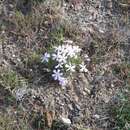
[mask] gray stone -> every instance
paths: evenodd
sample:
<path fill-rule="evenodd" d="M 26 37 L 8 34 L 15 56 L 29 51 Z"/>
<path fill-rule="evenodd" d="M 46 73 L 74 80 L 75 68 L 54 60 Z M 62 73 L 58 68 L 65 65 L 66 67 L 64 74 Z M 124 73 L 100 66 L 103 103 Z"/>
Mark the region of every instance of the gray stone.
<path fill-rule="evenodd" d="M 67 118 L 62 117 L 60 118 L 63 123 L 69 125 L 71 125 L 71 120 Z"/>

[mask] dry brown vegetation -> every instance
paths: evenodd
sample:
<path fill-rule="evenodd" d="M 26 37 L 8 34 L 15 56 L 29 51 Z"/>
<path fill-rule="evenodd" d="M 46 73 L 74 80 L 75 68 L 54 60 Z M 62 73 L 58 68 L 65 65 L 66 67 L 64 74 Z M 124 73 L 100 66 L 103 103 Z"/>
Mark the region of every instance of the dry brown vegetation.
<path fill-rule="evenodd" d="M 12 1 L 8 0 L 4 0 L 0 2 L 0 130 L 129 130 L 130 128 L 129 86 L 130 82 L 130 55 L 129 51 L 130 47 L 129 20 L 129 1 L 93 0 L 45 0 L 37 1 L 33 0 L 31 1 L 30 9 L 23 13 L 23 7 L 18 7 L 21 5 L 17 5 L 17 0 Z M 82 53 L 89 55 L 91 62 L 86 65 L 89 71 L 87 74 L 75 74 L 66 88 L 64 89 L 51 79 L 45 69 L 40 58 L 43 53 L 47 51 L 47 49 L 53 45 L 58 45 L 66 39 L 74 40 L 74 44 L 79 45 L 82 49 Z M 16 92 L 22 88 L 26 89 L 27 92 L 21 101 L 18 102 Z M 61 121 L 61 117 L 64 117 L 72 121 L 70 126 Z"/>

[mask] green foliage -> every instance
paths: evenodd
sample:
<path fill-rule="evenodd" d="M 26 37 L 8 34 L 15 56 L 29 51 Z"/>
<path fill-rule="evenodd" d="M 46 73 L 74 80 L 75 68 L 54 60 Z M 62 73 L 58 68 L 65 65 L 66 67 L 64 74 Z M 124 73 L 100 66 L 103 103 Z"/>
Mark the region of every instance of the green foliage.
<path fill-rule="evenodd" d="M 115 119 L 116 129 L 117 130 L 130 130 L 130 95 L 127 94 L 122 92 L 122 93 L 119 94 L 118 97 L 120 100 L 120 101 L 119 105 L 117 105 L 112 109 L 112 113 Z"/>
<path fill-rule="evenodd" d="M 35 64 L 40 62 L 40 54 L 36 52 L 31 52 L 29 56 L 28 57 L 26 62 L 28 62 L 28 64 L 32 64 L 30 65 Z"/>
<path fill-rule="evenodd" d="M 51 32 L 50 31 L 51 44 L 54 45 L 60 45 L 63 41 L 65 36 L 65 32 L 63 27 L 60 27 L 56 29 Z"/>
<path fill-rule="evenodd" d="M 52 127 L 51 130 L 67 130 L 68 126 L 69 125 L 66 125 L 60 121 L 53 121 Z"/>
<path fill-rule="evenodd" d="M 12 90 L 16 88 L 21 86 L 26 82 L 25 79 L 24 79 L 21 77 L 17 75 L 17 73 L 11 70 L 7 70 L 0 73 L 0 84 L 6 89 Z"/>
<path fill-rule="evenodd" d="M 116 66 L 114 66 L 113 71 L 113 72 L 115 75 L 119 75 L 119 77 L 123 77 L 124 82 L 126 86 L 125 86 L 124 90 L 121 91 L 123 92 L 118 93 L 117 98 L 119 99 L 118 104 L 113 107 L 112 111 L 112 115 L 113 115 L 115 120 L 116 126 L 117 129 L 115 130 L 130 130 L 130 83 L 129 85 L 130 81 L 130 76 L 129 78 L 130 70 L 130 64 L 125 63 L 127 64 L 123 64 Z"/>
<path fill-rule="evenodd" d="M 32 127 L 36 129 L 44 129 L 45 127 L 45 121 L 42 115 L 36 114 L 34 114 L 32 118 L 33 119 L 32 123 Z"/>

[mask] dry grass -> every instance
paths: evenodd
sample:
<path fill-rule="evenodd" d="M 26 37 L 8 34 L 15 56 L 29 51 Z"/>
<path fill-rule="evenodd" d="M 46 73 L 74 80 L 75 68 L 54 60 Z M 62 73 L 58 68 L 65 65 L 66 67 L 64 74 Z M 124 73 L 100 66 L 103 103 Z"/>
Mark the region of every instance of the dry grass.
<path fill-rule="evenodd" d="M 1 55 L 0 64 L 0 103 L 2 100 L 2 104 L 0 108 L 0 130 L 42 130 L 40 129 L 56 130 L 67 129 L 67 126 L 58 121 L 58 117 L 62 112 L 62 104 L 65 104 L 63 113 L 67 114 L 71 117 L 75 113 L 69 110 L 74 103 L 80 104 L 82 114 L 79 121 L 75 121 L 76 119 L 72 117 L 74 129 L 85 130 L 89 126 L 96 129 L 100 128 L 104 130 L 111 130 L 114 126 L 111 124 L 116 122 L 113 116 L 108 115 L 111 108 L 111 102 L 113 103 L 112 97 L 115 97 L 118 92 L 129 86 L 129 67 L 125 63 L 121 40 L 124 35 L 121 35 L 119 31 L 116 31 L 114 24 L 110 32 L 107 32 L 103 34 L 98 31 L 94 26 L 90 26 L 91 30 L 88 29 L 86 32 L 83 32 L 80 27 L 70 21 L 63 16 L 63 13 L 61 8 L 62 2 L 57 0 L 57 1 L 50 0 L 52 5 L 48 5 L 48 1 L 33 4 L 32 11 L 31 13 L 25 16 L 20 12 L 15 9 L 11 17 L 7 17 L 3 15 L 1 20 L 2 24 L 0 28 L 1 33 L 0 36 L 0 57 Z M 47 49 L 53 45 L 58 45 L 66 39 L 70 39 L 72 40 L 83 49 L 83 53 L 89 54 L 91 61 L 87 66 L 90 72 L 89 74 L 83 75 L 77 75 L 73 78 L 73 82 L 71 82 L 67 89 L 63 90 L 54 82 L 49 78 L 47 73 L 43 70 L 45 65 L 41 64 L 40 57 Z M 17 102 L 14 96 L 14 90 L 25 85 L 34 93 L 35 98 L 32 98 L 32 95 L 26 95 L 22 103 Z M 92 114 L 98 114 L 102 117 L 100 120 L 94 118 Z M 49 123 L 53 126 L 48 126 Z M 4 108 L 6 112 L 3 112 Z M 18 116 L 15 116 L 16 112 Z M 55 118 L 53 116 L 55 112 Z M 11 112 L 6 113 L 7 111 Z"/>

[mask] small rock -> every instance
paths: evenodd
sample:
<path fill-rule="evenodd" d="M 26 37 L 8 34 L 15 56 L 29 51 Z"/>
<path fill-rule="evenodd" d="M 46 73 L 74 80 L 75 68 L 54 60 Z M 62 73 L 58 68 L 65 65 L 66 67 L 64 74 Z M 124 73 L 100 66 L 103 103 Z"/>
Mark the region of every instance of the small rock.
<path fill-rule="evenodd" d="M 70 125 L 71 123 L 70 119 L 62 117 L 61 116 L 61 121 L 65 124 Z"/>
<path fill-rule="evenodd" d="M 101 117 L 97 114 L 95 114 L 94 117 L 98 119 Z"/>
<path fill-rule="evenodd" d="M 70 103 L 68 106 L 69 110 L 71 110 L 72 112 L 73 108 L 71 104 Z"/>

